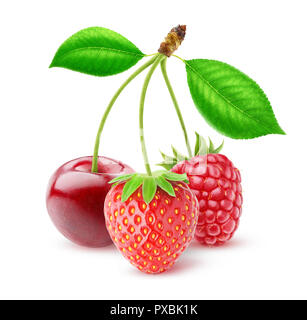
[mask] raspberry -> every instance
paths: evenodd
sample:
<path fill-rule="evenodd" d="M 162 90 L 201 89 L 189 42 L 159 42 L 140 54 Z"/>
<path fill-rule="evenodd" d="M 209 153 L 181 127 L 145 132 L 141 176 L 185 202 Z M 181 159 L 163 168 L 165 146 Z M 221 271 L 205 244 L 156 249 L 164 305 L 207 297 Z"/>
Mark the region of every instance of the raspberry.
<path fill-rule="evenodd" d="M 186 173 L 190 182 L 189 186 L 196 196 L 199 202 L 199 218 L 195 234 L 195 238 L 202 243 L 208 245 L 220 245 L 231 239 L 238 227 L 242 209 L 242 195 L 241 178 L 239 170 L 233 166 L 232 162 L 225 156 L 221 154 L 210 154 L 206 155 L 196 156 L 189 160 L 182 161 L 173 167 L 172 171 L 179 174 Z"/>

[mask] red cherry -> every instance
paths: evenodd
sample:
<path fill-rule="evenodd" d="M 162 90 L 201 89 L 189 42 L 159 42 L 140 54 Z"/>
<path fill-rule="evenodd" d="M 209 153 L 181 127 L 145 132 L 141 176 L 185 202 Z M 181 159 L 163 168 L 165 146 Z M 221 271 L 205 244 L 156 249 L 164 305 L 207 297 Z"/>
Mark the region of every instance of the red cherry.
<path fill-rule="evenodd" d="M 72 160 L 59 167 L 50 179 L 48 187 L 46 200 L 48 213 L 56 227 L 66 238 L 77 244 L 90 247 L 104 247 L 112 242 L 105 226 L 104 210 L 103 212 L 105 198 L 111 186 L 108 182 L 117 176 L 134 172 L 132 168 L 116 160 L 104 157 L 99 157 L 98 162 L 98 173 L 91 173 L 92 157 L 88 156 Z"/>

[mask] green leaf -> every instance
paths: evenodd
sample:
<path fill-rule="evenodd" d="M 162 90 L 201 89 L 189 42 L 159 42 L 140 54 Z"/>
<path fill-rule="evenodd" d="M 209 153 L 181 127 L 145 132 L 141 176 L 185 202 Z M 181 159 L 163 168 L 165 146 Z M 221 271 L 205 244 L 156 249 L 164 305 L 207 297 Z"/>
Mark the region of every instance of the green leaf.
<path fill-rule="evenodd" d="M 160 153 L 165 161 L 168 163 L 172 164 L 173 163 L 177 163 L 177 159 L 173 157 L 169 156 L 165 154 L 161 151 L 160 152 Z"/>
<path fill-rule="evenodd" d="M 109 184 L 118 183 L 116 182 L 121 182 L 125 181 L 129 179 L 133 176 L 137 174 L 135 173 L 131 174 L 127 174 L 119 176 L 115 178 L 108 182 Z"/>
<path fill-rule="evenodd" d="M 143 177 L 139 175 L 134 175 L 131 180 L 128 181 L 125 185 L 123 189 L 121 200 L 123 202 L 125 202 L 143 183 L 144 177 Z"/>
<path fill-rule="evenodd" d="M 171 146 L 172 150 L 174 155 L 177 160 L 182 161 L 187 159 L 187 157 L 183 155 L 176 150 L 174 146 Z"/>
<path fill-rule="evenodd" d="M 189 181 L 187 177 L 186 173 L 182 174 L 177 174 L 172 172 L 168 172 L 167 170 L 167 172 L 162 175 L 162 176 L 168 180 L 173 181 L 182 181 L 188 183 L 189 183 Z"/>
<path fill-rule="evenodd" d="M 213 151 L 213 153 L 219 153 L 222 149 L 224 145 L 224 140 L 223 140 L 220 146 Z"/>
<path fill-rule="evenodd" d="M 209 148 L 208 153 L 214 153 L 215 148 L 213 143 L 211 139 L 210 138 L 209 136 Z"/>
<path fill-rule="evenodd" d="M 100 27 L 91 27 L 82 30 L 76 33 L 66 40 L 59 48 L 56 53 L 50 66 L 51 67 L 60 67 L 96 76 L 107 76 L 116 74 L 124 71 L 135 65 L 144 55 L 136 46 L 123 36 L 111 30 Z"/>
<path fill-rule="evenodd" d="M 171 164 L 164 162 L 160 162 L 162 163 L 158 163 L 157 166 L 160 166 L 166 169 L 167 170 L 171 170 L 172 169 L 174 165 L 172 164 Z"/>
<path fill-rule="evenodd" d="M 177 160 L 176 158 L 169 156 L 165 154 L 161 151 L 160 152 L 164 160 L 162 163 L 157 164 L 157 165 L 161 166 L 167 170 L 168 170 L 172 169 L 174 165 L 176 165 L 178 161 Z"/>
<path fill-rule="evenodd" d="M 175 197 L 175 193 L 172 184 L 167 181 L 166 179 L 161 176 L 156 178 L 156 181 L 159 187 L 166 192 L 171 196 Z"/>
<path fill-rule="evenodd" d="M 180 182 L 181 181 L 189 183 L 188 179 L 186 174 L 178 174 L 171 172 L 163 170 L 159 170 L 152 173 L 152 175 L 150 176 L 146 174 L 134 173 L 129 181 L 124 181 L 125 184 L 123 188 L 121 199 L 122 203 L 123 202 L 127 201 L 130 196 L 142 185 L 142 196 L 145 202 L 148 204 L 152 201 L 156 193 L 158 186 L 170 195 L 175 197 L 175 193 L 172 184 L 167 180 Z M 114 183 L 117 184 L 123 181 L 118 181 Z"/>
<path fill-rule="evenodd" d="M 244 139 L 253 138 L 269 134 L 285 134 L 279 125 L 275 117 L 270 103 L 261 88 L 251 79 L 246 75 L 228 64 L 213 60 L 199 59 L 185 60 L 188 85 L 194 102 L 198 110 L 211 126 L 226 136 L 237 139 Z"/>
<path fill-rule="evenodd" d="M 151 202 L 154 197 L 155 193 L 156 193 L 157 185 L 156 181 L 154 177 L 145 177 L 143 181 L 143 183 L 142 192 L 144 201 L 148 204 Z"/>
<path fill-rule="evenodd" d="M 194 156 L 198 155 L 200 142 L 199 139 L 200 141 L 200 137 L 198 133 L 196 132 L 195 131 L 196 136 L 196 140 L 194 152 Z"/>
<path fill-rule="evenodd" d="M 195 131 L 196 137 L 195 152 L 195 156 L 198 155 L 203 155 L 208 154 L 209 150 L 207 146 L 206 140 L 196 132 Z"/>
<path fill-rule="evenodd" d="M 156 170 L 158 171 L 153 171 L 152 174 L 153 177 L 158 177 L 164 174 L 165 172 L 165 170 Z"/>

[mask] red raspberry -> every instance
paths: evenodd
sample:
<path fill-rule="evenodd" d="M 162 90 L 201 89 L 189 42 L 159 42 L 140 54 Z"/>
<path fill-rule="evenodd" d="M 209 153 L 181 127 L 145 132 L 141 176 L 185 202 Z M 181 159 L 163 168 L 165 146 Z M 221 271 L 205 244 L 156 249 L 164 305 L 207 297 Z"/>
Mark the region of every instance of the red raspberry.
<path fill-rule="evenodd" d="M 160 273 L 165 271 L 170 268 L 188 246 L 192 240 L 194 235 L 198 217 L 198 202 L 195 196 L 184 182 L 170 182 L 174 189 L 175 193 L 175 197 L 171 196 L 159 187 L 158 187 L 153 199 L 148 205 L 144 200 L 142 193 L 142 187 L 140 187 L 124 202 L 121 201 L 124 183 L 119 184 L 111 189 L 107 195 L 104 209 L 107 228 L 114 243 L 128 261 L 133 265 L 143 272 L 150 273 Z"/>
<path fill-rule="evenodd" d="M 220 245 L 231 239 L 239 224 L 239 219 L 241 215 L 242 205 L 242 195 L 241 178 L 239 170 L 233 166 L 232 162 L 225 156 L 221 154 L 207 154 L 209 155 L 196 156 L 189 160 L 182 161 L 173 167 L 172 171 L 179 174 L 186 173 L 190 182 L 189 186 L 196 196 L 199 202 L 199 218 L 195 234 L 195 238 L 202 243 L 208 245 Z"/>

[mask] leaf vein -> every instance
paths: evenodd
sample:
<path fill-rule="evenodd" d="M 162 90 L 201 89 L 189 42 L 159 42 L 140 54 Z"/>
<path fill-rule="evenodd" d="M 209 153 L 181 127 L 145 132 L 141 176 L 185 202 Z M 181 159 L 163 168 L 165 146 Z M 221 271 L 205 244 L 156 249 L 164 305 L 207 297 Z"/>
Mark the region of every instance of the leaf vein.
<path fill-rule="evenodd" d="M 131 52 L 118 49 L 111 48 L 105 47 L 95 47 L 89 46 L 91 47 L 87 47 L 77 48 L 64 53 L 65 54 L 60 55 L 59 58 L 63 58 L 64 57 L 67 55 L 74 53 L 72 52 L 80 51 L 88 49 L 99 49 L 99 53 L 102 51 L 111 51 L 121 53 L 128 55 L 136 56 L 138 57 L 142 57 L 145 55 L 141 53 L 140 54 Z"/>

